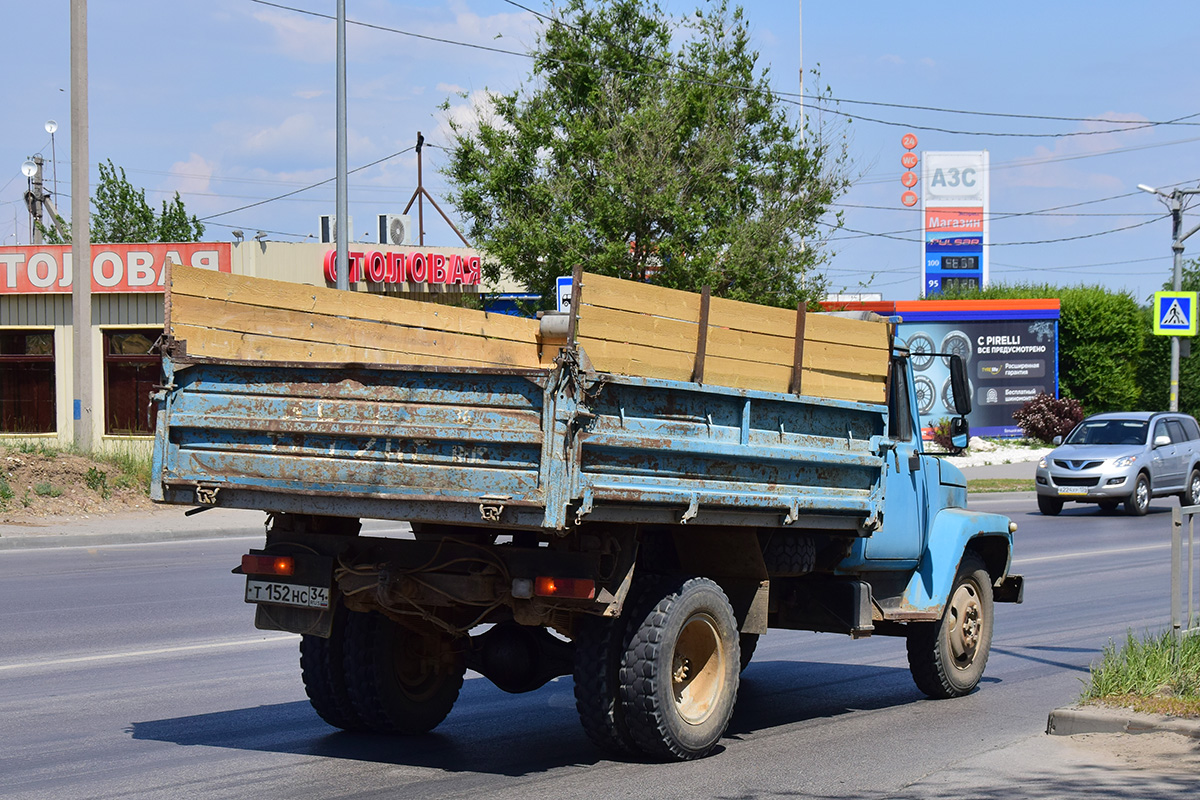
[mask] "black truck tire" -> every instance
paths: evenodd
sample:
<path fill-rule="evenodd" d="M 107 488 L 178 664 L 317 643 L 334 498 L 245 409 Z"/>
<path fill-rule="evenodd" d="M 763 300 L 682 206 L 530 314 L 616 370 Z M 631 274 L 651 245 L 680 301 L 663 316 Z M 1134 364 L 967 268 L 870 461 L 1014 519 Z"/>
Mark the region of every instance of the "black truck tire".
<path fill-rule="evenodd" d="M 619 689 L 620 660 L 624 650 L 623 634 L 625 620 L 588 616 L 581 619 L 575 632 L 574 690 L 577 711 L 586 735 L 601 749 L 611 754 L 624 756 L 637 753 L 637 749 L 626 727 Z"/>
<path fill-rule="evenodd" d="M 939 622 L 909 622 L 907 638 L 907 651 L 911 674 L 918 688 L 931 698 L 942 699 L 963 696 L 974 690 L 982 677 L 990 651 L 993 629 L 993 604 L 992 581 L 981 558 L 969 550 L 963 555 L 946 607 Z"/>
<path fill-rule="evenodd" d="M 353 614 L 337 606 L 334 611 L 331 637 L 325 638 L 307 634 L 302 636 L 299 649 L 302 681 L 311 704 L 318 715 L 330 725 L 348 731 L 366 731 L 364 722 L 354 709 L 346 684 L 344 658 L 345 633 L 348 615 Z"/>
<path fill-rule="evenodd" d="M 751 662 L 759 641 L 759 634 L 741 633 L 739 637 L 740 655 L 739 661 L 740 669 L 739 671 L 744 672 Z"/>
<path fill-rule="evenodd" d="M 398 624 L 377 612 L 351 615 L 347 625 L 345 667 L 347 689 L 354 708 L 369 730 L 380 733 L 411 735 L 431 731 L 448 715 L 458 697 L 465 673 L 465 648 L 435 628 L 420 634 Z"/>
<path fill-rule="evenodd" d="M 703 757 L 716 747 L 730 720 L 736 700 L 740 667 L 739 633 L 733 609 L 719 585 L 705 577 L 674 580 L 646 613 L 636 613 L 629 621 L 629 641 L 623 657 L 620 673 L 622 703 L 629 732 L 640 750 L 648 756 L 670 760 L 688 760 Z"/>
<path fill-rule="evenodd" d="M 778 532 L 771 536 L 763 550 L 763 558 L 768 571 L 773 576 L 788 577 L 808 574 L 815 568 L 817 553 L 815 538 L 802 533 Z"/>

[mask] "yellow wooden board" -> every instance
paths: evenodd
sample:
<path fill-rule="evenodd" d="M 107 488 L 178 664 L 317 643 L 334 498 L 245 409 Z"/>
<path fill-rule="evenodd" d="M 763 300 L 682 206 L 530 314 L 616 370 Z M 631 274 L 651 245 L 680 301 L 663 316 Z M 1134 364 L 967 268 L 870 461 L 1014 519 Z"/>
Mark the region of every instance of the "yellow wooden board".
<path fill-rule="evenodd" d="M 539 368 L 545 364 L 536 321 L 425 302 L 254 278 L 172 265 L 166 303 L 168 332 L 186 342 L 189 355 L 299 362 L 314 361 Z"/>
<path fill-rule="evenodd" d="M 699 318 L 700 295 L 692 293 L 587 273 L 583 273 L 583 287 L 581 293 L 581 305 L 629 311 L 672 319 L 689 321 L 695 323 Z"/>
<path fill-rule="evenodd" d="M 537 344 L 538 321 L 401 298 L 347 291 L 230 274 L 172 264 L 170 275 L 170 294 L 233 301 L 253 306 L 317 313 L 325 315 L 498 338 Z"/>
<path fill-rule="evenodd" d="M 701 295 L 584 273 L 576 339 L 597 371 L 674 380 L 690 380 L 695 369 L 698 326 L 701 312 Z M 717 298 L 710 299 L 703 380 L 706 384 L 784 392 L 792 387 L 797 311 Z M 801 394 L 876 403 L 883 402 L 890 354 L 890 332 L 887 324 L 807 313 L 801 377 Z"/>

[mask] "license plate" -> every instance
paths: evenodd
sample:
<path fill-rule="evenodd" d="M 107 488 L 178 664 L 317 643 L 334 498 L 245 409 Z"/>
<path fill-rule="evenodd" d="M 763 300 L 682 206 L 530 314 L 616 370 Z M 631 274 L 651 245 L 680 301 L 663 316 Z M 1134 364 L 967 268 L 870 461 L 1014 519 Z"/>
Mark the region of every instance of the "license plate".
<path fill-rule="evenodd" d="M 306 608 L 328 609 L 330 604 L 330 591 L 328 587 L 309 586 L 247 579 L 245 602 L 283 605 Z"/>
<path fill-rule="evenodd" d="M 1058 495 L 1079 496 L 1088 495 L 1088 487 L 1058 487 Z"/>

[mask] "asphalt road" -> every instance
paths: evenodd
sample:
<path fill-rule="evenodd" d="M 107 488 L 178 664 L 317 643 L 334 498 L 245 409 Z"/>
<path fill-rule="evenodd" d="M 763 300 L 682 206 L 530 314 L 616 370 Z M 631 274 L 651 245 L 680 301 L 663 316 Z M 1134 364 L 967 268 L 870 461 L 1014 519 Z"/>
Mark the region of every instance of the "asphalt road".
<path fill-rule="evenodd" d="M 1168 623 L 1170 501 L 1157 501 L 1146 519 L 1099 515 L 1093 507 L 1069 508 L 1057 519 L 1038 515 L 1031 495 L 973 496 L 974 507 L 1008 514 L 1018 521 L 1016 569 L 1028 576 L 1024 605 L 999 605 L 992 657 L 981 689 L 967 698 L 936 702 L 923 699 L 908 675 L 902 640 L 880 637 L 856 642 L 839 636 L 778 631 L 765 636 L 743 679 L 737 712 L 721 749 L 705 761 L 683 764 L 649 764 L 603 760 L 578 727 L 569 677 L 525 695 L 506 695 L 482 678 L 468 679 L 453 714 L 433 734 L 411 740 L 337 733 L 319 720 L 307 704 L 298 673 L 297 637 L 256 631 L 241 597 L 242 579 L 228 572 L 260 537 L 0 552 L 0 789 L 5 798 L 555 798 L 782 798 L 809 797 L 1000 798 L 1194 797 L 1195 773 L 1139 769 L 1116 745 L 1097 740 L 1097 746 L 1043 735 L 1048 710 L 1075 701 L 1088 667 L 1110 639 Z"/>

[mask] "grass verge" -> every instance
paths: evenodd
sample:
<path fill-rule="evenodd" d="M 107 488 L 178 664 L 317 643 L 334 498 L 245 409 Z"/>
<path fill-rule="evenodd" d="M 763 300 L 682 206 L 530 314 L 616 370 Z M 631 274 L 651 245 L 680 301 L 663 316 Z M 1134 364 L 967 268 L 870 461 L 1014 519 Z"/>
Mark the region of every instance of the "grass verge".
<path fill-rule="evenodd" d="M 981 478 L 979 479 L 969 479 L 968 484 L 969 491 L 973 493 L 1002 492 L 1014 492 L 1035 491 L 1034 479 L 994 478 Z"/>
<path fill-rule="evenodd" d="M 1157 634 L 1146 634 L 1140 639 L 1129 633 L 1123 646 L 1110 641 L 1098 663 L 1091 666 L 1090 675 L 1081 698 L 1082 703 L 1121 707 L 1144 713 L 1167 714 L 1180 717 L 1200 718 L 1200 636 L 1192 636 L 1179 640 L 1169 631 Z"/>

